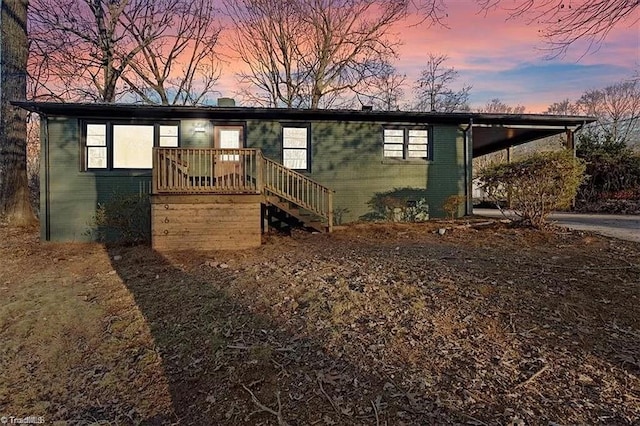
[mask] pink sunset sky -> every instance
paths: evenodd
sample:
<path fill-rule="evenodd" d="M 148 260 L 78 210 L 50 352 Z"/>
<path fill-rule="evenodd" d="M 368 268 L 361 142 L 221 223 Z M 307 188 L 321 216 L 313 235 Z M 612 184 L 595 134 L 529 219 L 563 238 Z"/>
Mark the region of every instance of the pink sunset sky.
<path fill-rule="evenodd" d="M 582 42 L 574 45 L 563 58 L 545 59 L 544 43 L 538 34 L 539 27 L 528 25 L 526 19 L 508 19 L 507 13 L 499 9 L 485 15 L 472 0 L 453 0 L 446 2 L 448 16 L 445 22 L 447 28 L 440 26 L 415 25 L 415 20 L 396 27 L 396 37 L 403 41 L 395 67 L 408 78 L 405 93 L 409 95 L 429 53 L 449 55 L 448 66 L 454 67 L 459 73 L 458 84 L 471 84 L 471 107 L 476 109 L 495 97 L 510 105 L 525 105 L 529 113 L 544 112 L 550 104 L 567 98 L 575 100 L 586 90 L 599 88 L 631 78 L 640 68 L 640 26 L 638 12 L 616 27 L 600 45 L 587 53 L 588 43 Z M 237 97 L 237 87 L 234 72 L 240 65 L 230 59 L 224 67 L 218 88 L 223 96 Z"/>

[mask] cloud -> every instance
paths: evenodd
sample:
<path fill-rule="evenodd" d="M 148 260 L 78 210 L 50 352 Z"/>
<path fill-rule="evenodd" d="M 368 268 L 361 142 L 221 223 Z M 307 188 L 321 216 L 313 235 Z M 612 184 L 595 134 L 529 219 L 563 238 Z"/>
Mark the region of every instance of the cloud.
<path fill-rule="evenodd" d="M 578 98 L 585 90 L 603 87 L 630 77 L 640 65 L 640 24 L 624 24 L 614 28 L 596 50 L 585 40 L 573 44 L 565 56 L 549 61 L 547 46 L 539 35 L 540 28 L 521 19 L 509 19 L 504 11 L 496 10 L 487 14 L 478 13 L 468 2 L 451 2 L 447 28 L 434 26 L 427 29 L 419 26 L 406 26 L 402 32 L 405 42 L 400 51 L 400 59 L 397 66 L 411 80 L 416 78 L 424 64 L 429 52 L 448 54 L 449 58 L 448 65 L 458 70 L 460 82 L 472 84 L 471 98 L 472 106 L 479 107 L 494 97 L 510 104 L 523 104 L 532 112 L 544 111 L 549 104 L 568 98 Z"/>
<path fill-rule="evenodd" d="M 465 1 L 447 2 L 448 14 L 446 26 L 419 24 L 419 18 L 415 17 L 394 27 L 395 35 L 403 41 L 396 66 L 401 73 L 406 74 L 410 86 L 419 75 L 430 53 L 441 53 L 449 56 L 448 66 L 454 67 L 459 73 L 459 85 L 470 84 L 474 87 L 471 92 L 472 107 L 480 107 L 493 98 L 499 98 L 508 104 L 524 104 L 531 113 L 545 110 L 548 105 L 566 98 L 575 99 L 588 89 L 604 87 L 630 77 L 640 66 L 640 24 L 629 21 L 613 29 L 597 50 L 587 53 L 589 46 L 586 41 L 575 43 L 564 57 L 548 60 L 544 42 L 540 37 L 540 28 L 521 19 L 509 19 L 505 11 L 495 10 L 485 14 L 479 11 L 475 2 Z M 238 89 L 233 73 L 241 64 L 232 61 L 226 67 L 218 89 L 228 96 Z"/>
<path fill-rule="evenodd" d="M 524 63 L 512 68 L 496 72 L 480 72 L 472 73 L 472 103 L 477 106 L 483 104 L 489 99 L 496 97 L 509 104 L 522 104 L 528 107 L 528 112 L 543 112 L 550 103 L 561 101 L 566 98 L 576 99 L 586 90 L 603 87 L 614 82 L 622 80 L 627 74 L 627 68 L 604 64 L 592 64 L 553 62 L 541 62 L 539 63 Z"/>

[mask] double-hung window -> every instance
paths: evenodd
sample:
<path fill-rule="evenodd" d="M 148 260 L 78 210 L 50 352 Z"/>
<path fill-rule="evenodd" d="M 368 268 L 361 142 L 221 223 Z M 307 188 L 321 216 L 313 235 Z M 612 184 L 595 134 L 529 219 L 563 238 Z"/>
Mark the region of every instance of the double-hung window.
<path fill-rule="evenodd" d="M 86 160 L 85 164 L 88 169 L 107 169 L 107 124 L 86 124 Z"/>
<path fill-rule="evenodd" d="M 405 126 L 399 127 L 388 127 L 383 129 L 383 158 L 407 160 L 418 159 L 431 159 L 430 140 L 430 129 L 425 127 Z"/>
<path fill-rule="evenodd" d="M 310 170 L 309 158 L 310 150 L 310 130 L 308 125 L 283 125 L 282 130 L 282 164 L 286 167 L 295 170 L 301 170 L 306 171 Z"/>
<path fill-rule="evenodd" d="M 85 135 L 85 147 L 84 166 L 85 170 L 152 169 L 152 150 L 154 146 L 169 147 L 178 147 L 178 124 L 160 124 L 156 123 L 144 124 L 135 124 L 111 122 L 93 123 L 85 123 L 84 129 Z"/>

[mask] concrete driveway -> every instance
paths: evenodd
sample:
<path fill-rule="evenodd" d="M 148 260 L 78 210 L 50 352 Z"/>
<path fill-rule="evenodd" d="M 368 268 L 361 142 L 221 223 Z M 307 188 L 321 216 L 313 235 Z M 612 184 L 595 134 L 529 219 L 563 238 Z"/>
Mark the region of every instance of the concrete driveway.
<path fill-rule="evenodd" d="M 554 213 L 550 215 L 550 220 L 561 226 L 564 226 L 571 229 L 589 231 L 611 237 L 629 241 L 640 242 L 640 215 L 615 215 L 593 214 L 569 213 Z M 474 215 L 496 218 L 500 218 L 504 217 L 498 210 L 492 209 L 474 209 Z"/>

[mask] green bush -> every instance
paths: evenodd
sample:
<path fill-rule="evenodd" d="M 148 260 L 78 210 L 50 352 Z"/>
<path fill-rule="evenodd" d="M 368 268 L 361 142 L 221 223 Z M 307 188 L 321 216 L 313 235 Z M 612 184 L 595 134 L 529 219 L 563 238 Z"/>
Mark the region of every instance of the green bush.
<path fill-rule="evenodd" d="M 574 158 L 571 151 L 561 151 L 535 154 L 517 161 L 510 163 L 491 166 L 481 171 L 479 177 L 482 182 L 482 187 L 493 201 L 497 203 L 502 200 L 510 199 L 515 213 L 520 219 L 522 224 L 540 228 L 546 224 L 546 219 L 551 210 L 566 209 L 571 207 L 579 186 L 583 182 L 585 167 L 583 160 Z"/>
<path fill-rule="evenodd" d="M 99 203 L 95 214 L 92 219 L 90 233 L 96 236 L 98 241 L 107 242 L 115 242 L 121 244 L 145 244 L 150 242 L 150 230 L 151 226 L 150 211 L 150 202 L 149 195 L 130 194 L 124 195 L 118 194 L 114 194 L 110 201 L 103 203 Z"/>
<path fill-rule="evenodd" d="M 635 153 L 622 142 L 613 140 L 609 137 L 586 133 L 580 136 L 578 142 L 576 154 L 586 162 L 586 178 L 578 193 L 577 200 L 582 206 L 608 199 L 638 199 L 640 195 L 640 155 Z"/>
<path fill-rule="evenodd" d="M 407 222 L 423 222 L 429 220 L 429 205 L 425 197 L 425 189 L 405 187 L 407 188 L 398 188 L 388 191 L 375 194 L 367 204 L 371 207 L 371 211 L 360 217 L 361 220 L 374 221 Z"/>

